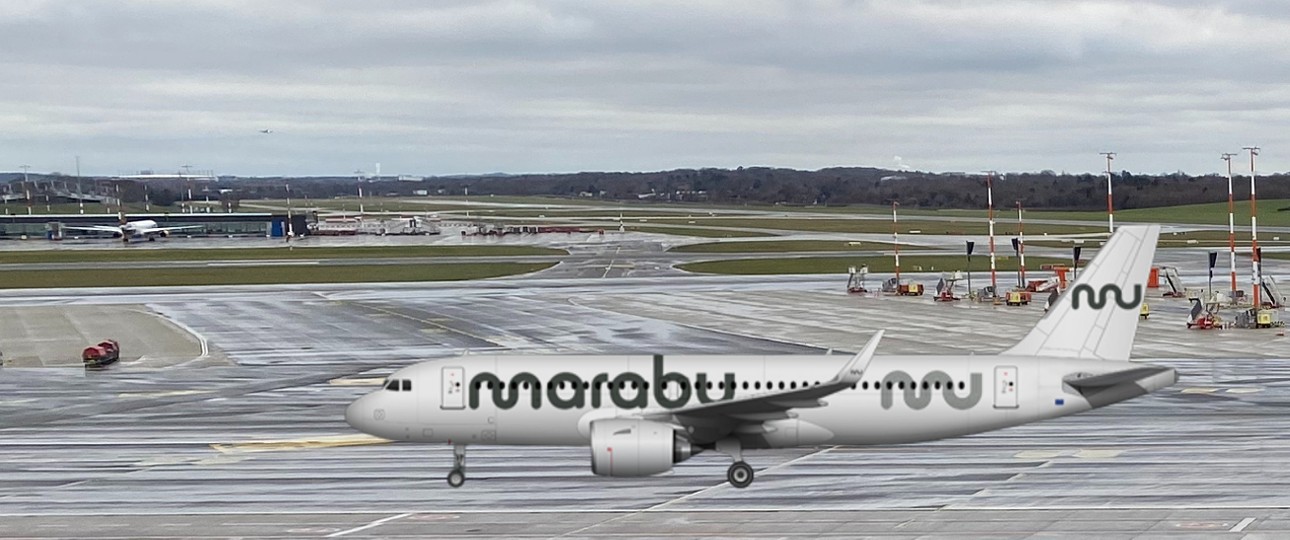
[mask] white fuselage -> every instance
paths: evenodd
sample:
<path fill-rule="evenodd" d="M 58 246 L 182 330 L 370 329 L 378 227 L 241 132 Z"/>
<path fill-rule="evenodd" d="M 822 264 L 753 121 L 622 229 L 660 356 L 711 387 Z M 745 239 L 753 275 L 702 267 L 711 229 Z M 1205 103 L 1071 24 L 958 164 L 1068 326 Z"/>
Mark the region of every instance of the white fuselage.
<path fill-rule="evenodd" d="M 120 227 L 122 234 L 129 237 L 138 237 L 144 235 L 147 231 L 159 228 L 158 225 L 154 220 L 139 220 L 137 221 L 131 221 Z"/>
<path fill-rule="evenodd" d="M 425 362 L 399 370 L 387 380 L 409 381 L 410 391 L 381 390 L 363 397 L 350 406 L 345 416 L 351 425 L 370 434 L 394 440 L 463 444 L 586 446 L 589 442 L 589 425 L 593 420 L 667 410 L 710 401 L 764 394 L 825 383 L 836 375 L 844 356 L 665 356 L 658 371 L 653 356 L 532 356 L 474 355 Z M 977 433 L 1072 414 L 1124 400 L 1173 384 L 1177 374 L 1168 368 L 1143 379 L 1105 388 L 1087 396 L 1064 384 L 1062 378 L 1075 374 L 1096 375 L 1125 369 L 1125 362 L 979 355 L 975 356 L 876 356 L 865 370 L 860 384 L 824 398 L 825 405 L 794 407 L 789 418 L 766 421 L 762 431 L 737 434 L 747 449 L 829 444 L 858 445 L 909 443 Z M 490 390 L 492 377 L 506 385 L 505 389 Z M 616 379 L 620 388 L 607 388 Z"/>

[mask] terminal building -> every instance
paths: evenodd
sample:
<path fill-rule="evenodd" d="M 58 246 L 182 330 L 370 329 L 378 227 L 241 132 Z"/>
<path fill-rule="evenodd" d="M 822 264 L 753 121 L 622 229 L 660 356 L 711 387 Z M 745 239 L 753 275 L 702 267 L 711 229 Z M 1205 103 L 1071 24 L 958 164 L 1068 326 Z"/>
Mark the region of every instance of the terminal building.
<path fill-rule="evenodd" d="M 288 216 L 284 213 L 188 213 L 136 214 L 126 216 L 130 221 L 153 220 L 161 227 L 198 226 L 202 228 L 187 230 L 175 234 L 179 236 L 251 236 L 284 237 L 289 229 L 297 236 L 308 235 L 310 216 L 303 213 L 293 214 L 288 225 Z M 17 214 L 0 216 L 0 239 L 31 239 L 44 238 L 53 240 L 74 237 L 88 238 L 99 237 L 111 237 L 109 233 L 63 230 L 64 226 L 120 225 L 116 214 L 96 214 L 36 215 Z"/>

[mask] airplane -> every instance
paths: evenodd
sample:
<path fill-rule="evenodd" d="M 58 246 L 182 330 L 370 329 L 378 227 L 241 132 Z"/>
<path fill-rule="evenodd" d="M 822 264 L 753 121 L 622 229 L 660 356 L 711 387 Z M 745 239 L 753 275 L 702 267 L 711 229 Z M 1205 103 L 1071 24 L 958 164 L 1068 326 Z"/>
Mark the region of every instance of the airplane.
<path fill-rule="evenodd" d="M 270 129 L 262 129 L 258 131 L 263 134 L 270 134 L 274 132 Z"/>
<path fill-rule="evenodd" d="M 99 225 L 83 226 L 62 226 L 63 229 L 97 232 L 107 232 L 112 234 L 114 238 L 120 237 L 125 244 L 133 238 L 143 238 L 149 241 L 155 241 L 156 237 L 167 237 L 172 231 L 204 228 L 200 225 L 169 227 L 159 227 L 155 220 L 148 219 L 132 221 L 127 221 L 122 213 L 118 218 L 121 224 L 116 226 Z"/>
<path fill-rule="evenodd" d="M 1178 376 L 1173 368 L 1129 361 L 1160 228 L 1156 225 L 1120 226 L 1076 280 L 1021 341 L 997 355 L 875 356 L 883 331 L 879 329 L 857 355 L 639 355 L 617 356 L 518 355 L 469 355 L 423 362 L 394 371 L 379 389 L 355 400 L 345 411 L 346 421 L 355 429 L 384 439 L 452 445 L 455 463 L 446 480 L 453 488 L 464 484 L 466 448 L 471 445 L 524 445 L 590 447 L 593 474 L 626 478 L 662 474 L 699 452 L 714 451 L 732 458 L 726 480 L 738 489 L 752 484 L 755 470 L 743 459 L 744 450 L 827 445 L 884 445 L 913 443 L 963 436 L 1070 415 L 1128 400 L 1175 384 Z"/>

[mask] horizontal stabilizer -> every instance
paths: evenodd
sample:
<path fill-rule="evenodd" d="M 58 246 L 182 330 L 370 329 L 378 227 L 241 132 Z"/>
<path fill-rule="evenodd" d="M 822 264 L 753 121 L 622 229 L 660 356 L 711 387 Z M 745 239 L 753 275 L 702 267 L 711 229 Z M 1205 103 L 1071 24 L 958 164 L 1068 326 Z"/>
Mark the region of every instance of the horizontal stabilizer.
<path fill-rule="evenodd" d="M 1160 373 L 1167 372 L 1170 368 L 1155 366 L 1142 366 L 1129 369 L 1096 375 L 1080 374 L 1072 374 L 1063 378 L 1063 382 L 1081 391 L 1110 387 L 1125 383 L 1137 381 Z"/>

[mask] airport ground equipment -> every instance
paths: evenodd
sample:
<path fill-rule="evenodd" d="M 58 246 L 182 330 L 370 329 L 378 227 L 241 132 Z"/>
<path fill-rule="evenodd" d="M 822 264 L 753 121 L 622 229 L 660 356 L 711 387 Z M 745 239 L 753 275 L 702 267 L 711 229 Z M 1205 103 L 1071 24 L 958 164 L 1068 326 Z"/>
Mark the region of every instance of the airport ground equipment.
<path fill-rule="evenodd" d="M 1262 278 L 1263 296 L 1261 300 L 1265 307 L 1276 308 L 1282 308 L 1290 306 L 1290 299 L 1283 293 L 1275 279 L 1271 276 L 1265 276 Z"/>
<path fill-rule="evenodd" d="M 1049 293 L 1045 303 L 1044 310 L 1046 314 L 1051 308 L 1057 301 L 1060 296 L 1060 292 L 1056 289 L 1051 289 Z"/>
<path fill-rule="evenodd" d="M 869 292 L 865 285 L 865 278 L 868 272 L 868 266 L 862 266 L 858 269 L 854 267 L 849 267 L 849 276 L 847 288 L 847 292 L 853 294 L 865 294 Z"/>
<path fill-rule="evenodd" d="M 1005 304 L 1009 306 L 1018 306 L 1027 305 L 1031 302 L 1032 294 L 1030 291 L 1022 290 L 1007 291 Z"/>
<path fill-rule="evenodd" d="M 944 272 L 937 285 L 937 294 L 932 298 L 936 301 L 943 302 L 948 302 L 957 301 L 962 299 L 954 295 L 954 289 L 956 282 L 964 278 L 962 272 L 956 271 L 952 272 Z"/>
<path fill-rule="evenodd" d="M 902 296 L 920 296 L 924 294 L 924 285 L 914 282 L 900 282 L 897 278 L 893 277 L 885 281 L 882 288 L 883 292 L 888 294 Z"/>
<path fill-rule="evenodd" d="M 1183 284 L 1179 273 L 1177 267 L 1169 266 L 1162 266 L 1159 271 L 1162 276 L 1165 291 L 1161 296 L 1173 298 L 1187 298 L 1187 292 Z"/>
<path fill-rule="evenodd" d="M 1200 299 L 1196 298 L 1191 300 L 1191 306 L 1187 323 L 1187 328 L 1202 330 L 1216 328 L 1221 328 L 1223 324 L 1221 319 L 1218 315 L 1219 305 L 1214 303 L 1208 304 L 1204 304 Z"/>
<path fill-rule="evenodd" d="M 1250 308 L 1238 312 L 1232 325 L 1239 328 L 1259 329 L 1279 327 L 1285 327 L 1285 322 L 1280 318 L 1280 309 L 1266 309 Z"/>
<path fill-rule="evenodd" d="M 1139 317 L 1144 320 L 1149 318 L 1150 314 L 1150 308 L 1149 303 L 1144 301 L 1140 308 Z"/>
<path fill-rule="evenodd" d="M 120 356 L 120 347 L 117 341 L 109 339 L 99 343 L 97 345 L 85 348 L 82 352 L 82 359 L 86 368 L 97 368 L 104 367 L 118 361 Z"/>

